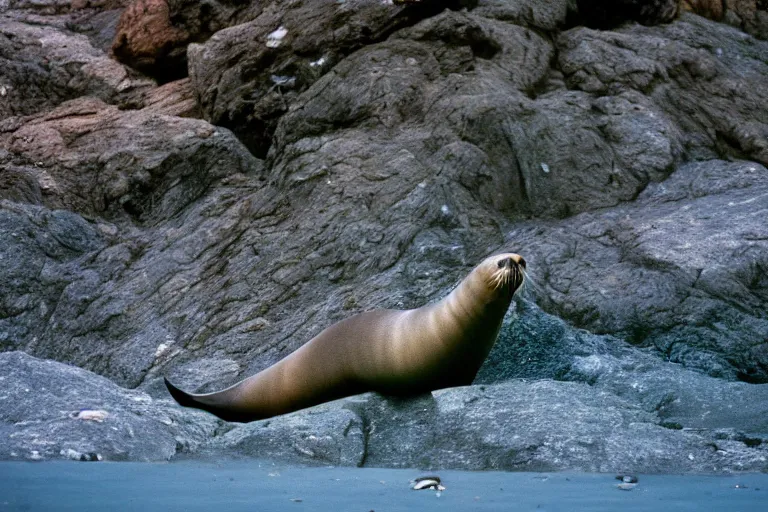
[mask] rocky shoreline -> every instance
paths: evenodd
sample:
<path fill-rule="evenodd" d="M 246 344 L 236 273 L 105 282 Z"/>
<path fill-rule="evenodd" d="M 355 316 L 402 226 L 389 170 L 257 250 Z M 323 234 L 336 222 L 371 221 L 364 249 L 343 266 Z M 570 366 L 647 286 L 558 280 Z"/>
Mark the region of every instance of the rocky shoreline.
<path fill-rule="evenodd" d="M 311 464 L 473 469 L 712 473 L 768 470 L 768 89 L 768 15 L 759 2 L 724 2 L 725 10 L 689 1 L 675 21 L 647 26 L 630 21 L 605 30 L 585 27 L 574 1 L 389 2 L 384 1 L 256 2 L 157 0 L 91 2 L 0 0 L 0 440 L 0 460 L 157 460 L 225 454 Z M 500 339 L 473 386 L 443 390 L 403 402 L 369 393 L 249 425 L 225 424 L 206 414 L 176 407 L 161 384 L 164 374 L 189 390 L 216 390 L 279 360 L 333 322 L 369 308 L 414 308 L 442 296 L 484 256 L 505 249 L 524 254 L 532 280 L 507 317 Z"/>

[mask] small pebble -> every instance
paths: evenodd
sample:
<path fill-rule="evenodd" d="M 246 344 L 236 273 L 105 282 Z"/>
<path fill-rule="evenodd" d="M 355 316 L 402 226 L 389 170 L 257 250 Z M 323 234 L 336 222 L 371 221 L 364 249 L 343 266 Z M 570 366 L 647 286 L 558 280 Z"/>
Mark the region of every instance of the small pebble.
<path fill-rule="evenodd" d="M 82 409 L 78 413 L 74 413 L 71 417 L 82 420 L 88 421 L 92 421 L 100 423 L 104 422 L 109 415 L 107 411 L 101 410 L 94 410 Z"/>
<path fill-rule="evenodd" d="M 413 490 L 420 490 L 429 489 L 441 491 L 445 489 L 445 487 L 441 485 L 439 480 L 426 479 L 422 479 L 414 483 L 412 487 Z"/>
<path fill-rule="evenodd" d="M 442 491 L 446 489 L 441 483 L 440 477 L 435 475 L 426 476 L 418 477 L 410 481 L 412 490 L 421 490 L 428 489 L 437 491 L 435 496 L 440 497 Z"/>

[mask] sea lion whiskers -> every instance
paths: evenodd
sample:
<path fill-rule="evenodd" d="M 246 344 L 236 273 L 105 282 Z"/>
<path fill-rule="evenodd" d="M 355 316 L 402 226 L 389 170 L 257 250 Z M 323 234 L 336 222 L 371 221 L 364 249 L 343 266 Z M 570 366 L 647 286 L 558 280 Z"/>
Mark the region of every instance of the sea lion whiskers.
<path fill-rule="evenodd" d="M 493 274 L 491 285 L 494 290 L 498 290 L 502 286 L 504 278 L 506 274 L 505 270 L 498 270 Z"/>
<path fill-rule="evenodd" d="M 498 261 L 491 279 L 491 287 L 497 291 L 502 288 L 511 288 L 514 295 L 525 281 L 526 277 L 525 270 L 525 260 L 519 256 L 516 262 L 510 257 Z"/>
<path fill-rule="evenodd" d="M 538 282 L 534 279 L 533 279 L 525 268 L 522 268 L 521 271 L 523 280 L 520 286 L 516 291 L 516 295 L 525 296 L 523 297 L 533 295 L 534 297 L 539 293 L 541 288 Z"/>

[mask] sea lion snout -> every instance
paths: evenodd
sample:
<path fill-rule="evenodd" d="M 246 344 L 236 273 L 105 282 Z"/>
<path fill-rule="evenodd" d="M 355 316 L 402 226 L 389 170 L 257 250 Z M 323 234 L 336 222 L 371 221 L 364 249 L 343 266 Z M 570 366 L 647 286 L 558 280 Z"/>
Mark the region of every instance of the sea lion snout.
<path fill-rule="evenodd" d="M 526 268 L 526 262 L 523 257 L 517 255 L 517 261 L 512 257 L 503 258 L 497 262 L 498 268 L 512 268 L 515 263 L 524 269 Z"/>

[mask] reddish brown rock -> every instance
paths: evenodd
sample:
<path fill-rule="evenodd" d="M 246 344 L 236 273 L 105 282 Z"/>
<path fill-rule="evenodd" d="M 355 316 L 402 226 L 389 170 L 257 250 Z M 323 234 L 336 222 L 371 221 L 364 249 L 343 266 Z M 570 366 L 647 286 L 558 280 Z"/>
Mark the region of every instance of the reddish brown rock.
<path fill-rule="evenodd" d="M 201 120 L 178 117 L 169 114 L 188 113 L 195 107 L 183 98 L 184 83 L 173 83 L 157 89 L 146 100 L 148 106 L 139 110 L 123 110 L 94 98 L 81 98 L 64 103 L 50 112 L 14 121 L 15 126 L 0 127 L 0 145 L 8 150 L 0 171 L 12 171 L 0 184 L 0 197 L 41 204 L 50 208 L 65 209 L 88 215 L 99 214 L 113 219 L 127 215 L 140 222 L 171 214 L 174 210 L 202 192 L 214 181 L 228 174 L 249 170 L 252 158 L 229 132 Z"/>
<path fill-rule="evenodd" d="M 682 5 L 683 9 L 716 21 L 722 21 L 741 29 L 754 36 L 764 39 L 768 38 L 768 1 L 764 0 L 683 0 Z"/>
<path fill-rule="evenodd" d="M 736 26 L 749 33 L 762 39 L 768 39 L 768 1 L 764 0 L 723 0 L 726 6 L 725 21 L 730 24 Z"/>
<path fill-rule="evenodd" d="M 683 0 L 682 5 L 683 9 L 717 21 L 722 19 L 724 11 L 724 0 Z"/>
<path fill-rule="evenodd" d="M 145 89 L 136 94 L 134 101 L 126 106 L 150 110 L 158 114 L 194 118 L 201 118 L 200 109 L 196 99 L 195 92 L 189 79 L 185 78 L 162 85 L 158 87 Z"/>
<path fill-rule="evenodd" d="M 251 20 L 258 16 L 268 2 L 243 2 L 239 0 L 207 0 L 203 2 L 194 0 L 114 0 L 119 1 L 130 1 L 128 8 L 122 13 L 112 44 L 113 55 L 119 60 L 163 82 L 187 77 L 187 45 L 193 42 L 202 43 L 222 29 Z"/>
<path fill-rule="evenodd" d="M 184 56 L 189 35 L 185 30 L 172 26 L 169 6 L 166 0 L 135 0 L 123 13 L 118 24 L 116 36 L 112 48 L 115 57 L 120 61 L 132 67 L 164 81 L 186 75 L 186 60 Z"/>

